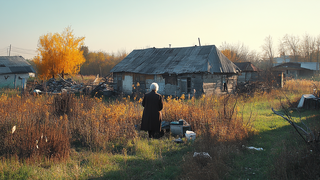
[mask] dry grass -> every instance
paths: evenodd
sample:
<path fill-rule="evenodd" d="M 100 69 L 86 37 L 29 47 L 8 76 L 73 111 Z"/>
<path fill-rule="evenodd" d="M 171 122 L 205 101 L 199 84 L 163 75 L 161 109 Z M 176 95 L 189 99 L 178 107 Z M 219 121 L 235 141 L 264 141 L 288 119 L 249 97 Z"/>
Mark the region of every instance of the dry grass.
<path fill-rule="evenodd" d="M 111 152 L 116 141 L 124 144 L 138 136 L 135 125 L 140 124 L 143 109 L 140 98 L 132 101 L 127 97 L 107 103 L 101 98 L 92 98 L 85 96 L 77 97 L 73 95 L 65 94 L 54 96 L 30 96 L 26 95 L 21 96 L 3 93 L 0 98 L 0 157 L 17 157 L 17 159 L 30 161 L 44 158 L 48 160 L 66 160 L 70 155 L 70 147 L 88 148 L 92 150 L 100 150 Z M 282 91 L 274 90 L 269 93 L 263 92 L 257 92 L 251 96 L 238 97 L 233 95 L 217 96 L 203 96 L 198 99 L 193 98 L 187 99 L 183 96 L 179 98 L 168 97 L 164 102 L 163 120 L 167 121 L 186 120 L 197 134 L 194 151 L 207 152 L 213 157 L 209 160 L 205 160 L 192 158 L 192 155 L 186 157 L 187 163 L 183 165 L 184 179 L 222 179 L 226 177 L 231 168 L 228 164 L 232 155 L 239 153 L 242 141 L 246 140 L 253 132 L 250 122 L 251 116 L 243 116 L 242 112 L 247 110 L 246 114 L 250 114 L 249 110 L 243 109 L 243 104 L 257 102 L 266 102 L 277 108 L 281 104 L 272 100 L 282 94 L 290 98 L 293 94 L 310 92 L 314 85 L 320 87 L 318 82 L 299 80 L 297 81 L 288 81 Z M 16 130 L 12 133 L 14 126 Z"/>
<path fill-rule="evenodd" d="M 58 117 L 50 116 L 49 106 L 47 103 L 48 98 L 44 97 L 35 98 L 33 97 L 19 97 L 21 96 L 9 97 L 3 94 L 0 98 L 0 105 L 1 133 L 0 137 L 1 139 L 0 154 L 3 156 L 11 156 L 13 155 L 23 159 L 38 156 L 44 156 L 48 158 L 55 158 L 62 159 L 68 157 L 70 148 L 68 128 L 68 117 L 64 116 Z"/>
<path fill-rule="evenodd" d="M 165 101 L 164 105 L 163 116 L 166 121 L 175 121 L 180 119 L 184 119 L 191 124 L 192 128 L 197 134 L 197 135 L 202 136 L 204 132 L 203 129 L 208 129 L 212 135 L 219 138 L 219 140 L 233 140 L 242 139 L 248 136 L 250 129 L 244 122 L 243 124 L 242 118 L 238 116 L 237 97 L 233 95 L 219 96 L 207 96 L 203 95 L 200 99 L 196 100 L 194 97 L 188 100 L 184 100 L 184 97 L 177 99 L 173 99 L 170 97 Z"/>
<path fill-rule="evenodd" d="M 237 99 L 230 95 L 218 98 L 214 97 L 207 99 L 198 105 L 198 106 L 206 109 L 202 109 L 203 114 L 201 115 L 202 119 L 197 121 L 198 128 L 196 132 L 201 135 L 199 140 L 194 143 L 194 152 L 207 152 L 212 157 L 195 156 L 197 157 L 191 156 L 186 157 L 186 161 L 183 165 L 182 179 L 223 179 L 227 177 L 232 168 L 230 165 L 232 155 L 239 153 L 242 142 L 252 133 L 250 126 L 246 126 L 241 117 L 238 117 L 237 106 Z M 207 107 L 213 107 L 211 108 L 205 108 Z M 203 115 L 206 113 L 207 111 L 207 115 Z"/>
<path fill-rule="evenodd" d="M 1 155 L 18 155 L 19 158 L 26 158 L 34 156 L 59 157 L 64 158 L 69 156 L 70 144 L 86 147 L 93 149 L 103 149 L 108 150 L 111 141 L 132 139 L 138 135 L 134 125 L 140 124 L 142 112 L 141 99 L 134 101 L 130 101 L 130 97 L 108 103 L 103 102 L 103 98 L 91 98 L 84 96 L 76 97 L 73 95 L 65 94 L 53 96 L 16 96 L 10 97 L 3 94 L 0 99 L 1 140 L 2 145 L 0 149 Z M 200 136 L 203 135 L 201 129 L 208 128 L 211 134 L 222 140 L 229 140 L 242 139 L 248 136 L 249 129 L 243 125 L 241 118 L 237 118 L 236 102 L 234 96 L 219 97 L 212 96 L 208 97 L 203 96 L 200 100 L 193 99 L 187 100 L 180 98 L 173 99 L 170 97 L 164 101 L 165 108 L 163 112 L 164 120 L 169 121 L 174 121 L 183 118 L 192 125 L 192 129 Z M 18 129 L 13 134 L 11 131 L 14 126 Z"/>
<path fill-rule="evenodd" d="M 0 98 L 0 127 L 1 131 L 0 140 L 0 154 L 3 156 L 9 156 L 16 155 L 20 158 L 27 158 L 35 156 L 44 156 L 49 158 L 53 157 L 66 158 L 69 156 L 70 144 L 77 144 L 94 149 L 108 147 L 108 142 L 121 138 L 133 138 L 136 134 L 134 126 L 140 120 L 141 114 L 141 108 L 138 104 L 131 102 L 125 98 L 121 102 L 117 101 L 109 104 L 105 104 L 102 99 L 85 97 L 86 96 L 76 97 L 73 95 L 65 94 L 54 96 L 16 96 L 10 97 L 4 94 Z M 17 129 L 12 133 L 14 127 Z"/>

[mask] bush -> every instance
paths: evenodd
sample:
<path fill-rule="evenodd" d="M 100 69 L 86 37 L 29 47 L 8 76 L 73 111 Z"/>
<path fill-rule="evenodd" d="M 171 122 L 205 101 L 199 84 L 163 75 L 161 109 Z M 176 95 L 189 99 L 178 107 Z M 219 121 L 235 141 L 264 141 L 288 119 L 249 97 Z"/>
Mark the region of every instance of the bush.
<path fill-rule="evenodd" d="M 62 117 L 50 116 L 50 112 L 47 111 L 49 107 L 47 106 L 46 102 L 41 98 L 38 99 L 30 96 L 28 97 L 20 97 L 18 96 L 9 98 L 3 94 L 0 99 L 1 112 L 0 119 L 1 120 L 0 125 L 1 133 L 0 140 L 1 144 L 0 149 L 0 155 L 11 156 L 16 155 L 21 159 L 33 157 L 42 157 L 63 159 L 68 157 L 70 148 L 68 128 L 68 120 L 67 116 Z"/>

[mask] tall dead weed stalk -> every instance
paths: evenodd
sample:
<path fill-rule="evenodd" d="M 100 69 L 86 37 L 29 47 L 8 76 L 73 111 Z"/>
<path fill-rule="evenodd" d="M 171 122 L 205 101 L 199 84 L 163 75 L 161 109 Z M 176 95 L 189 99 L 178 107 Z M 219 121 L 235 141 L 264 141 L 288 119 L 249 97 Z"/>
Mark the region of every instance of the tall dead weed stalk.
<path fill-rule="evenodd" d="M 0 155 L 5 156 L 9 156 L 16 155 L 20 158 L 27 158 L 35 156 L 44 156 L 48 158 L 57 157 L 63 159 L 69 156 L 70 146 L 82 147 L 86 147 L 92 150 L 107 150 L 113 142 L 121 140 L 126 141 L 137 136 L 137 132 L 134 126 L 141 123 L 141 119 L 143 108 L 141 105 L 141 99 L 131 101 L 129 96 L 109 103 L 104 102 L 102 98 L 92 98 L 85 96 L 76 97 L 70 94 L 63 94 L 54 96 L 18 96 L 10 97 L 3 94 L 0 99 L 0 118 L 1 140 Z M 203 96 L 199 99 L 192 98 L 187 100 L 183 97 L 179 98 L 168 97 L 164 102 L 163 119 L 168 122 L 184 119 L 192 125 L 192 129 L 196 132 L 198 137 L 202 136 L 208 133 L 213 137 L 219 141 L 229 141 L 240 140 L 248 136 L 250 130 L 237 115 L 238 110 L 236 106 L 237 101 L 234 96 L 230 95 L 225 97 Z M 13 127 L 17 129 L 12 132 Z"/>

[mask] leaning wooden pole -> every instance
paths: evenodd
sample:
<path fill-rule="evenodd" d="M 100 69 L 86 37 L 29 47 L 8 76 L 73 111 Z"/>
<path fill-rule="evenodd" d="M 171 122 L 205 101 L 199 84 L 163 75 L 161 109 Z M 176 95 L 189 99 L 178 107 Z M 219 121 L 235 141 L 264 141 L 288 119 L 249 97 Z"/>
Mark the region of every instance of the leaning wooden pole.
<path fill-rule="evenodd" d="M 298 129 L 299 129 L 304 132 L 306 136 L 309 134 L 309 133 L 304 130 L 304 129 L 297 125 L 292 121 L 286 117 L 285 117 L 276 111 L 272 108 L 271 108 L 272 110 L 275 114 L 280 116 L 290 123 L 290 125 L 292 125 L 298 133 L 308 145 L 308 142 L 304 136 L 302 135 Z"/>

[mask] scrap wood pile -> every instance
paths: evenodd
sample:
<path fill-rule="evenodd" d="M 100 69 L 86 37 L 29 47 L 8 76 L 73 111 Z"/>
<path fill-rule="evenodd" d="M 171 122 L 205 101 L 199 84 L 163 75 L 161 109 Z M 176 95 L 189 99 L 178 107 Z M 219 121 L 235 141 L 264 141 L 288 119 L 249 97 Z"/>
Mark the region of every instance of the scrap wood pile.
<path fill-rule="evenodd" d="M 258 90 L 261 91 L 268 91 L 271 89 L 269 88 L 262 82 L 252 82 L 248 81 L 250 82 L 241 82 L 237 84 L 236 88 L 236 92 L 240 94 L 245 93 L 249 93 L 249 94 L 254 92 Z"/>
<path fill-rule="evenodd" d="M 112 73 L 111 73 L 106 76 L 101 78 L 100 83 L 92 89 L 91 94 L 97 96 L 103 95 L 107 96 L 111 96 L 115 94 L 113 87 L 113 77 Z"/>
<path fill-rule="evenodd" d="M 107 90 L 108 87 L 106 83 L 102 82 L 98 84 L 91 92 L 92 95 L 98 95 L 96 94 L 101 95 L 102 95 L 104 90 Z"/>
<path fill-rule="evenodd" d="M 71 78 L 65 79 L 60 76 L 59 80 L 52 78 L 45 82 L 41 83 L 37 82 L 38 81 L 34 82 L 30 91 L 31 92 L 38 94 L 46 93 L 53 94 L 58 94 L 63 92 L 72 93 L 81 93 L 95 95 L 99 94 L 102 95 L 113 95 L 112 79 L 113 78 L 108 76 L 99 78 L 98 74 L 94 81 L 93 81 L 86 85 L 87 84 L 81 83 L 76 83 L 78 82 L 72 80 Z"/>

